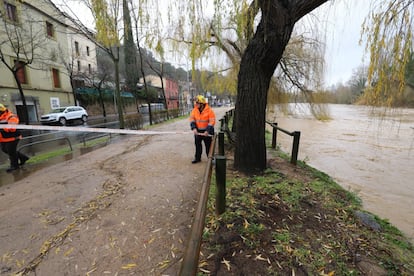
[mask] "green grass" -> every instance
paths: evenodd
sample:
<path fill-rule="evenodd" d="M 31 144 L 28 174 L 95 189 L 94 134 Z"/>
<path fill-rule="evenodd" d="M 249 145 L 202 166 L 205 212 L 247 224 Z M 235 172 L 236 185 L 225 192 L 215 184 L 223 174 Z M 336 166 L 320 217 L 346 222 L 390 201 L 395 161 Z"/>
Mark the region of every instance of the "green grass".
<path fill-rule="evenodd" d="M 28 164 L 34 164 L 44 162 L 56 157 L 61 156 L 68 154 L 72 152 L 70 149 L 71 148 L 60 148 L 62 149 L 57 149 L 52 151 L 40 153 L 40 154 L 33 156 L 31 156 L 29 160 L 25 163 Z M 8 164 L 7 161 L 5 165 L 4 163 L 1 167 L 3 168 L 8 167 Z"/>
<path fill-rule="evenodd" d="M 86 141 L 85 145 L 81 144 L 79 144 L 75 145 L 76 148 L 85 147 L 83 148 L 93 147 L 97 145 L 105 144 L 109 142 L 110 141 L 110 137 L 106 136 L 102 137 L 101 137 L 94 139 L 93 139 Z"/>
<path fill-rule="evenodd" d="M 45 162 L 57 157 L 72 153 L 73 152 L 69 147 L 65 147 L 63 148 L 59 148 L 46 152 L 41 152 L 35 155 L 30 157 L 26 164 L 35 164 Z M 85 144 L 81 143 L 76 144 L 71 146 L 73 149 L 88 148 L 94 147 L 98 145 L 101 145 L 108 142 L 111 139 L 107 136 L 103 137 L 101 137 L 87 141 L 86 142 Z M 0 168 L 5 168 L 9 165 L 6 161 L 6 164 L 3 164 Z"/>
<path fill-rule="evenodd" d="M 69 148 L 61 148 L 63 149 L 59 149 L 48 152 L 42 153 L 39 154 L 31 157 L 30 158 L 27 162 L 27 164 L 31 164 L 44 162 L 56 157 L 68 154 L 72 152 Z"/>
<path fill-rule="evenodd" d="M 275 168 L 270 168 L 258 176 L 243 176 L 235 172 L 227 173 L 226 194 L 226 212 L 219 216 L 215 216 L 215 178 L 212 178 L 205 231 L 203 237 L 203 254 L 211 258 L 200 260 L 209 264 L 203 268 L 209 270 L 212 266 L 220 264 L 220 260 L 225 259 L 235 266 L 248 266 L 248 261 L 241 261 L 246 256 L 259 256 L 271 258 L 270 264 L 263 273 L 267 275 L 284 275 L 292 273 L 292 269 L 300 267 L 310 275 L 317 275 L 333 273 L 337 275 L 364 275 L 355 264 L 356 253 L 368 259 L 371 264 L 384 270 L 387 275 L 414 275 L 414 248 L 410 241 L 396 228 L 387 221 L 374 215 L 375 220 L 381 225 L 382 230 L 377 232 L 359 223 L 355 215 L 355 211 L 363 211 L 361 199 L 355 194 L 344 189 L 328 175 L 299 161 L 295 173 L 306 174 L 307 178 L 294 179 Z M 240 241 L 220 243 L 218 237 L 240 237 Z M 289 162 L 290 156 L 275 150 L 271 154 Z"/>

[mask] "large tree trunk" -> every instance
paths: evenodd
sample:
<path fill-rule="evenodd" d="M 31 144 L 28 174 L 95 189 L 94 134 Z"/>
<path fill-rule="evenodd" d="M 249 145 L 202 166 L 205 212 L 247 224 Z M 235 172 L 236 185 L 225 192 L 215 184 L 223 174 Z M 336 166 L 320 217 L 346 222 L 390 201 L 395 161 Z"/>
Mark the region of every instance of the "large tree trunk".
<path fill-rule="evenodd" d="M 236 109 L 237 115 L 235 119 L 237 139 L 234 159 L 235 161 L 234 165 L 236 169 L 246 173 L 253 173 L 263 171 L 266 167 L 267 161 L 265 139 L 265 115 L 267 100 L 268 90 L 271 78 L 282 56 L 284 50 L 290 38 L 295 22 L 318 6 L 328 0 L 298 0 L 294 1 L 274 0 L 261 0 L 259 3 L 262 14 L 261 20 L 258 26 L 255 34 L 245 51 L 242 58 L 238 78 L 238 92 L 236 104 Z"/>
<path fill-rule="evenodd" d="M 13 72 L 14 77 L 19 90 L 20 98 L 22 102 L 23 108 L 23 115 L 20 119 L 19 117 L 20 123 L 23 122 L 27 125 L 31 124 L 30 123 L 29 115 L 28 111 L 27 104 L 23 90 L 21 83 L 17 76 L 17 73 Z M 16 111 L 17 113 L 17 110 Z"/>
<path fill-rule="evenodd" d="M 124 58 L 126 77 L 126 83 L 129 90 L 132 94 L 136 95 L 137 91 L 137 85 L 139 81 L 139 74 L 137 64 L 137 51 L 136 46 L 134 43 L 133 31 L 131 21 L 130 12 L 127 0 L 123 0 L 123 11 L 124 33 Z"/>
<path fill-rule="evenodd" d="M 117 58 L 113 59 L 115 67 L 115 85 L 116 85 L 115 89 L 117 105 L 119 122 L 119 127 L 120 129 L 124 129 L 125 125 L 124 119 L 123 108 L 123 104 L 121 96 L 120 86 L 119 67 L 119 47 L 117 47 Z"/>

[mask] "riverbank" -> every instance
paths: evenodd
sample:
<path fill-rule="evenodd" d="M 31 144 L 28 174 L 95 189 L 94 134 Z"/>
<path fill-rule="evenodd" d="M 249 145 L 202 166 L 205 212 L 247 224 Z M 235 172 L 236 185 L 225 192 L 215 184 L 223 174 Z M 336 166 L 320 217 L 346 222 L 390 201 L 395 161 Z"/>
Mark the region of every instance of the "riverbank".
<path fill-rule="evenodd" d="M 287 113 L 279 111 L 268 115 L 271 121 L 278 122 L 279 127 L 292 131 L 301 131 L 298 160 L 303 160 L 311 166 L 328 174 L 345 189 L 356 193 L 363 201 L 363 207 L 367 210 L 389 220 L 392 224 L 396 226 L 414 241 L 414 185 L 412 185 L 414 160 L 414 109 L 383 110 L 365 106 L 325 104 L 324 108 L 331 119 L 324 121 L 319 121 L 313 118 L 306 104 L 290 104 Z M 283 151 L 291 152 L 292 138 L 281 133 L 278 136 L 277 141 Z"/>
<path fill-rule="evenodd" d="M 269 168 L 262 175 L 247 177 L 231 169 L 232 165 L 232 155 L 228 152 L 227 189 L 227 211 L 217 218 L 214 208 L 214 182 L 212 188 L 200 262 L 200 274 L 205 275 L 379 275 L 414 275 L 414 249 L 408 238 L 386 221 L 362 209 L 361 202 L 357 196 L 343 189 L 327 175 L 300 162 L 297 166 L 290 164 L 286 157 L 280 157 L 278 152 L 271 152 L 269 162 Z"/>

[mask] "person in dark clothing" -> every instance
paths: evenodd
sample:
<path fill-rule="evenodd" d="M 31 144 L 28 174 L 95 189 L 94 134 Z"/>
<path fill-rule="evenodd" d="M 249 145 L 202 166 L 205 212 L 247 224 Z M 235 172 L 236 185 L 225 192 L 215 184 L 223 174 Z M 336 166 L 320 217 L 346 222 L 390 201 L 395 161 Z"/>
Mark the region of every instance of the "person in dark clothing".
<path fill-rule="evenodd" d="M 12 128 L 0 128 L 0 142 L 2 151 L 9 156 L 10 163 L 10 167 L 5 171 L 11 172 L 20 168 L 18 167 L 23 165 L 30 158 L 18 151 L 17 150 L 17 146 L 19 142 L 22 137 L 20 131 L 16 129 Z M 2 104 L 0 104 L 0 124 L 18 124 L 19 120 L 18 116 L 14 114 L 9 110 Z M 20 164 L 18 163 L 20 159 Z"/>

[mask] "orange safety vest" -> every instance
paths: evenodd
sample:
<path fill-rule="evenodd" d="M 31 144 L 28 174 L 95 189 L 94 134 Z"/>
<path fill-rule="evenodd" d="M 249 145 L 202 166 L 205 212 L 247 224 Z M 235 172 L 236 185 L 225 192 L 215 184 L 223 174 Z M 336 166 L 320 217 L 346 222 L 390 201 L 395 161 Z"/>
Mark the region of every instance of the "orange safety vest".
<path fill-rule="evenodd" d="M 12 128 L 8 128 L 6 129 L 0 129 L 0 143 L 3 142 L 9 142 L 13 141 L 17 139 L 21 139 L 21 135 L 20 131 Z M 2 114 L 0 116 L 0 123 L 3 124 L 17 124 L 19 123 L 19 119 L 17 115 L 13 114 L 11 111 L 7 110 Z"/>
<path fill-rule="evenodd" d="M 195 123 L 196 128 L 200 131 L 206 131 L 208 126 L 214 127 L 215 123 L 215 115 L 213 111 L 207 103 L 201 113 L 197 107 L 195 107 L 191 112 L 189 120 L 190 120 L 190 123 Z"/>

